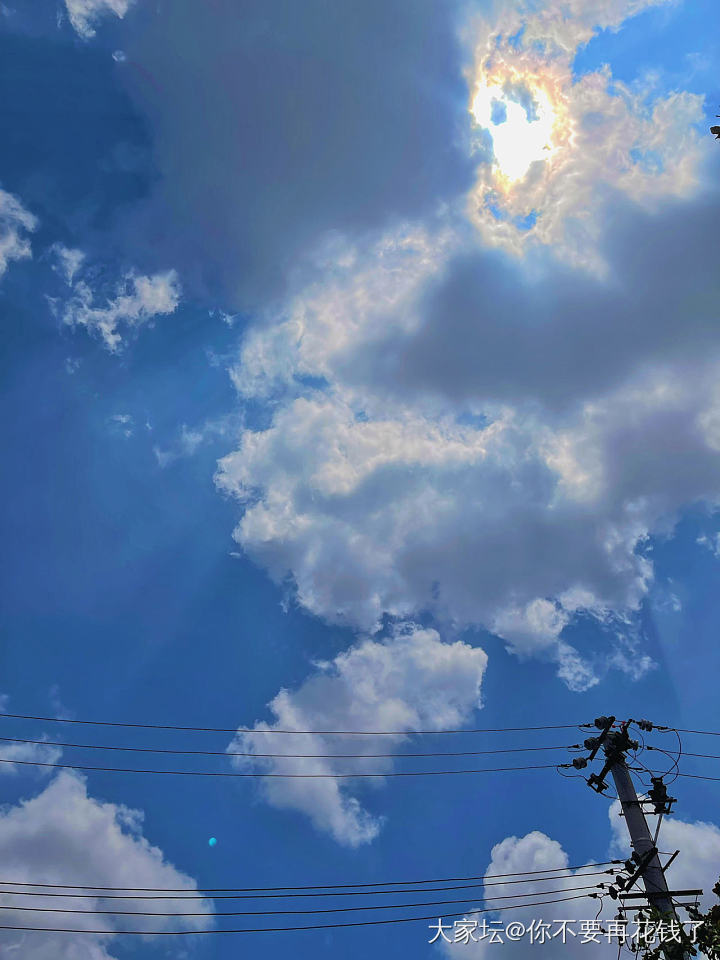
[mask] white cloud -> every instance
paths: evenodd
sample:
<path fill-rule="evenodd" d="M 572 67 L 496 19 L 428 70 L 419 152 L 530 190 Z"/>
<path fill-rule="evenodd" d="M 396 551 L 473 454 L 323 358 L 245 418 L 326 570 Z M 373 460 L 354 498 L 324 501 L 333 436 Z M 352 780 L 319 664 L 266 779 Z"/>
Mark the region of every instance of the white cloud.
<path fill-rule="evenodd" d="M 544 159 L 534 163 L 526 176 L 509 185 L 492 165 L 480 164 L 476 184 L 468 199 L 468 213 L 486 244 L 519 255 L 544 247 L 566 262 L 602 273 L 607 266 L 599 249 L 603 210 L 611 193 L 621 193 L 651 208 L 671 197 L 689 197 L 698 186 L 698 169 L 703 155 L 701 134 L 692 126 L 704 117 L 702 97 L 677 90 L 662 96 L 653 87 L 651 78 L 628 85 L 613 78 L 608 65 L 578 77 L 573 75 L 573 61 L 577 50 L 601 29 L 618 29 L 623 21 L 646 8 L 667 2 L 611 0 L 595 4 L 574 0 L 570 3 L 547 3 L 529 13 L 525 5 L 506 5 L 499 16 L 474 25 L 467 42 L 474 48 L 474 64 L 468 75 L 472 103 L 479 89 L 493 88 L 509 107 L 518 104 L 529 111 L 547 100 L 546 115 L 553 125 Z M 530 141 L 532 126 L 514 136 L 513 151 L 521 153 Z M 509 127 L 485 122 L 486 134 L 501 136 Z M 523 221 L 529 214 L 536 218 L 529 230 Z M 521 30 L 520 40 L 512 39 Z"/>
<path fill-rule="evenodd" d="M 5 806 L 0 813 L 0 856 L 5 877 L 18 881 L 128 887 L 173 887 L 189 891 L 196 891 L 195 882 L 167 861 L 161 850 L 151 845 L 142 833 L 143 816 L 140 811 L 95 799 L 88 794 L 84 778 L 63 771 L 40 794 L 13 806 Z M 111 960 L 112 940 L 125 929 L 165 930 L 176 929 L 200 929 L 211 926 L 212 902 L 207 900 L 193 901 L 193 909 L 205 915 L 191 918 L 150 920 L 145 918 L 72 915 L 72 920 L 65 918 L 68 926 L 107 931 L 97 935 L 84 934 L 76 936 L 0 931 L 0 944 L 4 957 L 22 956 L 24 960 L 76 960 L 82 956 L 92 960 Z M 26 914 L 3 910 L 3 924 L 48 927 L 58 925 L 58 915 Z M 0 897 L 2 904 L 49 906 L 40 898 L 6 897 Z M 103 909 L 103 900 L 92 898 L 80 902 L 86 909 Z"/>
<path fill-rule="evenodd" d="M 377 738 L 343 738 L 303 734 L 279 736 L 261 731 L 277 729 L 320 730 L 442 730 L 463 726 L 480 703 L 480 688 L 487 661 L 484 651 L 461 642 L 443 643 L 436 631 L 409 625 L 383 641 L 362 640 L 330 662 L 317 664 L 315 672 L 295 691 L 282 689 L 268 706 L 276 717 L 272 724 L 256 723 L 253 734 L 238 733 L 228 749 L 242 752 L 314 754 L 394 752 L 405 737 L 382 737 L 383 750 L 377 750 Z M 320 779 L 266 779 L 259 788 L 272 806 L 299 811 L 309 817 L 316 829 L 331 835 L 337 842 L 353 848 L 373 840 L 381 829 L 383 819 L 367 811 L 356 794 L 363 789 L 363 781 Z M 235 765 L 265 772 L 317 773 L 390 772 L 393 767 L 392 759 L 350 760 L 303 759 L 299 760 L 233 758 Z M 364 783 L 377 786 L 380 781 L 372 780 Z"/>
<path fill-rule="evenodd" d="M 96 305 L 96 294 L 87 280 L 81 279 L 72 283 L 72 296 L 65 301 L 61 315 L 64 323 L 71 326 L 81 326 L 102 338 L 109 350 L 116 352 L 121 348 L 128 329 L 133 329 L 152 321 L 155 317 L 174 313 L 179 303 L 181 291 L 177 273 L 173 270 L 144 277 L 130 270 L 121 282 L 115 285 L 111 296 L 107 297 L 103 305 Z"/>
<path fill-rule="evenodd" d="M 337 366 L 343 364 L 359 344 L 378 339 L 386 332 L 389 319 L 411 331 L 417 322 L 415 307 L 417 298 L 430 278 L 446 264 L 449 254 L 458 247 L 458 238 L 445 227 L 430 230 L 422 226 L 404 223 L 393 230 L 353 246 L 335 235 L 315 257 L 315 269 L 320 272 L 320 279 L 306 287 L 286 305 L 280 316 L 270 318 L 265 325 L 251 328 L 245 337 L 239 361 L 231 367 L 231 378 L 242 396 L 264 398 L 293 389 L 303 377 L 335 377 Z"/>
<path fill-rule="evenodd" d="M 293 577 L 301 604 L 319 616 L 370 631 L 385 612 L 404 618 L 426 608 L 456 624 L 483 624 L 502 635 L 516 654 L 550 657 L 571 689 L 587 689 L 611 666 L 638 677 L 653 665 L 637 650 L 632 621 L 653 583 L 653 567 L 643 550 L 649 536 L 669 532 L 680 508 L 699 499 L 720 500 L 715 454 L 720 418 L 715 386 L 720 354 L 710 335 L 716 282 L 705 264 L 709 212 L 688 197 L 699 189 L 697 137 L 691 128 L 699 104 L 678 92 L 646 102 L 647 91 L 612 83 L 607 69 L 572 81 L 570 56 L 558 42 L 541 48 L 494 44 L 494 54 L 520 83 L 532 60 L 567 113 L 568 139 L 542 176 L 535 170 L 505 200 L 537 190 L 538 224 L 529 232 L 500 220 L 473 234 L 454 208 L 439 214 L 433 226 L 404 224 L 372 241 L 329 245 L 321 277 L 292 298 L 283 313 L 250 330 L 230 374 L 242 398 L 272 402 L 273 420 L 266 429 L 246 430 L 236 451 L 219 462 L 218 485 L 241 500 L 245 512 L 234 534 L 241 546 L 279 581 Z M 608 655 L 582 659 L 560 635 L 583 611 L 597 618 L 612 641 Z M 547 6 L 541 23 L 560 18 L 567 29 L 580 17 L 573 49 L 588 38 L 588 8 Z M 598 7 L 595 27 L 613 28 L 647 5 L 610 3 Z M 485 29 L 474 70 L 506 22 L 500 20 Z M 662 154 L 657 167 L 632 154 L 637 144 Z M 678 352 L 677 315 L 687 316 L 683 352 Z M 526 256 L 513 263 L 488 248 L 498 247 Z M 543 246 L 567 263 L 529 256 Z M 590 120 L 597 124 L 598 147 L 591 145 Z M 667 200 L 670 213 L 658 214 L 659 198 Z M 674 265 L 658 272 L 654 259 Z M 479 177 L 494 176 L 481 164 Z"/>
<path fill-rule="evenodd" d="M 48 743 L 40 743 L 4 742 L 0 739 L 0 777 L 34 774 L 39 777 L 48 776 L 52 773 L 51 768 L 25 766 L 24 763 L 57 763 L 63 754 L 61 749 Z M 10 704 L 10 696 L 6 694 L 0 694 L 0 713 L 6 713 Z M 46 738 L 44 734 L 40 739 L 44 741 Z M 18 760 L 20 763 L 12 763 Z"/>
<path fill-rule="evenodd" d="M 38 222 L 37 218 L 26 210 L 18 198 L 0 188 L 0 278 L 5 273 L 10 261 L 30 258 L 32 254 L 29 240 L 26 234 L 32 232 L 37 228 Z"/>
<path fill-rule="evenodd" d="M 134 418 L 129 414 L 118 413 L 118 414 L 111 415 L 108 422 L 113 430 L 121 434 L 126 438 L 130 438 L 134 432 Z"/>
<path fill-rule="evenodd" d="M 36 768 L 24 766 L 23 763 L 46 763 L 53 764 L 58 762 L 62 755 L 62 749 L 48 744 L 35 744 L 16 743 L 12 744 L 0 744 L 0 777 L 5 776 L 27 775 L 29 770 L 39 776 L 51 775 L 51 770 L 40 767 Z M 12 763 L 20 760 L 20 764 Z"/>
<path fill-rule="evenodd" d="M 190 427 L 186 424 L 182 424 L 178 439 L 167 450 L 155 445 L 153 451 L 159 466 L 165 468 L 180 459 L 193 457 L 201 447 L 210 442 L 231 436 L 236 436 L 239 432 L 238 417 L 230 415 L 208 420 L 196 427 Z"/>
<path fill-rule="evenodd" d="M 580 899 L 548 906 L 520 908 L 487 917 L 506 923 L 516 919 L 528 926 L 534 920 L 540 919 L 551 923 L 552 932 L 558 930 L 555 921 L 568 920 L 577 937 L 568 936 L 566 945 L 556 940 L 530 944 L 528 935 L 518 942 L 492 943 L 488 942 L 442 944 L 447 956 L 457 958 L 465 956 L 482 957 L 488 956 L 553 958 L 561 952 L 563 956 L 617 960 L 618 940 L 608 943 L 606 935 L 600 944 L 582 943 L 581 920 L 594 920 L 600 904 L 598 900 Z M 605 867 L 586 867 L 578 871 L 567 871 L 569 859 L 561 844 L 536 829 L 520 838 L 511 835 L 493 847 L 486 875 L 517 873 L 528 871 L 553 870 L 561 874 L 559 880 L 494 885 L 487 888 L 488 897 L 511 896 L 519 894 L 533 894 L 528 900 L 543 900 L 542 890 L 562 891 L 546 898 L 551 899 L 574 895 L 569 888 L 613 882 L 610 876 L 595 876 L 582 880 L 583 875 Z M 711 891 L 720 871 L 720 829 L 713 823 L 681 821 L 674 816 L 663 820 L 659 836 L 659 848 L 669 851 L 680 850 L 680 854 L 668 869 L 667 878 L 670 889 L 702 888 L 706 893 L 700 901 L 704 910 L 717 902 Z M 626 859 L 631 850 L 624 820 L 620 815 L 619 801 L 615 801 L 609 809 L 611 829 L 610 858 Z M 606 899 L 600 918 L 605 929 L 616 914 L 617 902 Z M 628 934 L 633 934 L 632 914 L 629 914 Z M 493 904 L 489 901 L 484 905 L 491 908 Z M 480 921 L 483 915 L 472 918 Z"/>
<path fill-rule="evenodd" d="M 533 921 L 544 921 L 550 924 L 550 932 L 559 936 L 546 942 L 537 941 L 531 944 L 529 933 L 515 943 L 504 938 L 502 943 L 490 943 L 488 939 L 477 942 L 442 944 L 447 956 L 456 959 L 466 956 L 479 957 L 524 957 L 553 958 L 559 956 L 616 959 L 617 944 L 582 943 L 581 921 L 594 919 L 599 910 L 599 900 L 583 898 L 592 890 L 573 892 L 573 888 L 610 881 L 610 876 L 582 876 L 605 868 L 591 867 L 576 871 L 566 870 L 569 860 L 561 844 L 539 831 L 533 831 L 522 837 L 510 836 L 493 847 L 486 875 L 488 881 L 492 874 L 521 873 L 527 871 L 556 871 L 555 878 L 547 881 L 504 884 L 494 881 L 495 885 L 487 887 L 487 897 L 511 897 L 525 894 L 527 902 L 568 898 L 567 902 L 554 904 L 545 907 L 529 906 L 484 916 L 488 923 L 499 920 L 502 925 L 515 921 L 523 923 L 527 929 Z M 564 944 L 556 921 L 569 921 L 568 933 Z M 613 915 L 606 906 L 603 916 L 604 921 Z M 483 914 L 467 918 L 482 922 Z M 488 900 L 486 906 L 491 909 L 494 904 Z M 543 891 L 560 891 L 551 895 Z M 576 896 L 584 899 L 568 899 Z M 453 938 L 452 930 L 448 935 Z"/>
<path fill-rule="evenodd" d="M 95 25 L 100 18 L 108 14 L 113 14 L 122 19 L 126 14 L 133 0 L 64 0 L 70 22 L 77 33 L 85 40 L 92 38 L 96 34 Z"/>
<path fill-rule="evenodd" d="M 720 560 L 720 533 L 715 533 L 710 535 L 704 534 L 697 538 L 697 544 L 704 547 L 708 550 L 716 557 Z"/>
<path fill-rule="evenodd" d="M 650 8 L 669 4 L 673 0 L 595 0 L 591 5 L 584 0 L 547 0 L 543 4 L 520 3 L 503 5 L 502 33 L 506 35 L 514 33 L 522 23 L 524 27 L 524 37 L 529 43 L 536 42 L 554 47 L 568 54 L 572 54 L 602 30 L 618 30 L 625 21 Z"/>
<path fill-rule="evenodd" d="M 418 408 L 384 403 L 385 416 L 368 419 L 362 397 L 351 403 L 339 390 L 313 393 L 282 406 L 266 431 L 245 430 L 238 450 L 220 461 L 217 484 L 242 502 L 245 510 L 234 537 L 279 582 L 291 573 L 300 603 L 317 615 L 364 630 L 375 629 L 384 612 L 403 619 L 423 607 L 458 625 L 484 624 L 505 638 L 515 653 L 555 658 L 562 676 L 574 690 L 591 686 L 608 666 L 631 670 L 617 643 L 633 643 L 631 620 L 653 583 L 653 567 L 642 548 L 649 534 L 672 530 L 672 517 L 685 503 L 720 496 L 720 485 L 714 479 L 715 453 L 695 427 L 699 412 L 713 403 L 717 365 L 712 364 L 690 384 L 662 371 L 634 386 L 582 407 L 559 426 L 535 414 L 500 408 L 488 426 L 463 425 L 450 415 L 429 417 Z M 584 663 L 560 635 L 576 613 L 585 611 L 597 618 L 612 641 L 607 659 Z M 651 666 L 648 657 L 632 658 L 644 671 Z M 676 437 L 673 449 L 665 442 L 670 428 Z"/>
<path fill-rule="evenodd" d="M 50 253 L 54 255 L 57 261 L 53 268 L 65 281 L 68 286 L 72 287 L 75 275 L 82 267 L 87 256 L 81 250 L 67 247 L 60 243 L 56 243 L 50 249 Z"/>
<path fill-rule="evenodd" d="M 558 118 L 551 156 L 510 187 L 480 158 L 475 186 L 424 223 L 404 223 L 353 243 L 334 235 L 282 311 L 266 317 L 246 334 L 231 376 L 241 398 L 266 404 L 264 424 L 243 430 L 237 448 L 218 463 L 217 487 L 237 498 L 244 511 L 233 535 L 242 548 L 279 583 L 293 582 L 298 601 L 318 617 L 366 632 L 377 630 L 384 614 L 411 621 L 420 609 L 454 628 L 480 624 L 501 636 L 515 655 L 550 660 L 570 690 L 587 690 L 613 668 L 636 680 L 654 666 L 642 649 L 637 615 L 654 584 L 648 539 L 669 534 L 682 507 L 697 501 L 720 502 L 717 283 L 710 243 L 716 232 L 717 195 L 704 179 L 695 131 L 700 100 L 678 90 L 662 95 L 648 83 L 618 84 L 607 68 L 574 79 L 573 54 L 597 29 L 613 29 L 651 3 L 572 3 L 503 9 L 491 24 L 472 24 L 473 82 L 511 81 L 507 96 L 521 99 L 534 89 L 548 92 Z M 377 832 L 377 821 L 345 803 L 338 786 L 276 783 L 262 786 L 270 802 L 305 810 L 344 843 L 362 843 Z M 594 620 L 594 648 L 580 654 L 568 637 L 582 617 Z M 280 693 L 275 710 L 291 725 L 295 701 Z M 477 204 L 492 189 L 499 219 Z M 537 220 L 528 230 L 514 220 L 531 212 Z M 506 40 L 525 23 L 525 41 Z"/>
<path fill-rule="evenodd" d="M 667 870 L 667 881 L 670 889 L 701 889 L 705 892 L 700 900 L 702 909 L 706 910 L 718 902 L 711 891 L 720 874 L 720 829 L 716 824 L 703 821 L 684 821 L 673 815 L 663 819 L 660 829 L 658 844 L 659 849 L 672 853 L 677 849 L 680 853 Z M 617 855 L 625 856 L 629 851 L 626 826 L 621 815 L 619 801 L 615 801 L 608 811 L 612 832 L 612 849 Z M 656 826 L 656 818 L 651 816 L 649 820 L 653 834 Z"/>

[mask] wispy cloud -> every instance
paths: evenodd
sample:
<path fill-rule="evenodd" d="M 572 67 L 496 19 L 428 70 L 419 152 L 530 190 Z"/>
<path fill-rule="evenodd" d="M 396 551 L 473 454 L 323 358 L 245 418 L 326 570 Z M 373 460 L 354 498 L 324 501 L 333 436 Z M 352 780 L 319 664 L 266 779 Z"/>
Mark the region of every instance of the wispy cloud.
<path fill-rule="evenodd" d="M 65 325 L 84 328 L 101 339 L 111 352 L 118 352 L 124 344 L 129 332 L 151 322 L 157 317 L 174 313 L 180 303 L 181 289 L 177 273 L 173 270 L 146 276 L 129 270 L 120 281 L 110 285 L 102 283 L 99 291 L 92 286 L 97 284 L 91 271 L 83 271 L 84 257 L 80 251 L 57 246 L 53 250 L 57 257 L 57 267 L 72 292 L 59 306 L 54 301 L 54 307 Z"/>
<path fill-rule="evenodd" d="M 96 24 L 103 17 L 109 14 L 113 14 L 120 18 L 124 18 L 134 0 L 64 0 L 69 20 L 76 32 L 85 40 L 91 39 L 96 33 Z"/>
<path fill-rule="evenodd" d="M 18 198 L 0 188 L 0 279 L 6 271 L 11 261 L 29 258 L 33 255 L 27 234 L 32 233 L 38 227 L 38 219 L 26 209 Z"/>

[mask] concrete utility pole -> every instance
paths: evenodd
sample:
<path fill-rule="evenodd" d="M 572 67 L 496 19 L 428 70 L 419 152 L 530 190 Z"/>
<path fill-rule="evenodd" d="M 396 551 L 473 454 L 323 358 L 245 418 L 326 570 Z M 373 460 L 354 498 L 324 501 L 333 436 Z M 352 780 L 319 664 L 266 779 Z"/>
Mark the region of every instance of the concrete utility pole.
<path fill-rule="evenodd" d="M 614 745 L 613 739 L 622 735 L 610 733 L 605 751 L 610 773 L 613 778 L 634 851 L 640 859 L 640 873 L 650 906 L 657 908 L 664 916 L 669 914 L 672 919 L 677 919 L 673 902 L 669 893 L 665 875 L 631 776 L 622 749 Z"/>
<path fill-rule="evenodd" d="M 666 920 L 679 922 L 673 900 L 673 894 L 691 894 L 699 891 L 669 891 L 655 842 L 652 836 L 626 760 L 626 751 L 637 749 L 638 743 L 629 737 L 628 730 L 631 721 L 622 722 L 614 731 L 615 717 L 601 717 L 595 720 L 595 726 L 600 732 L 599 736 L 586 739 L 583 745 L 591 752 L 588 757 L 576 758 L 570 765 L 581 770 L 603 749 L 606 762 L 599 774 L 591 774 L 587 779 L 588 785 L 599 794 L 609 786 L 605 779 L 608 774 L 612 776 L 630 837 L 633 850 L 632 860 L 627 862 L 629 877 L 623 881 L 616 881 L 619 890 L 629 890 L 638 879 L 642 880 L 649 905 L 658 911 Z M 659 814 L 668 812 L 675 799 L 668 797 L 661 777 L 654 777 L 649 800 Z M 682 960 L 689 957 L 679 943 L 664 946 L 663 951 L 667 960 Z M 640 721 L 641 729 L 652 729 L 646 721 Z M 618 897 L 618 889 L 611 890 L 613 897 Z M 639 895 L 625 893 L 626 898 Z"/>

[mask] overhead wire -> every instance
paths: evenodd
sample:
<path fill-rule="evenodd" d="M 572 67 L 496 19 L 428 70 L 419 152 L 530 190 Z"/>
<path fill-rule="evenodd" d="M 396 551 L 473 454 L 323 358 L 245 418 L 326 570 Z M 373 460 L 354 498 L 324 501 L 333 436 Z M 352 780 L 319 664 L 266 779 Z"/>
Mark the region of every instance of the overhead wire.
<path fill-rule="evenodd" d="M 60 741 L 6 737 L 0 736 L 0 742 L 6 742 L 33 745 L 61 747 L 71 749 L 85 749 L 177 755 L 219 756 L 259 758 L 318 759 L 358 759 L 411 757 L 416 758 L 431 758 L 472 756 L 571 749 L 570 745 L 561 745 L 507 748 L 475 751 L 414 753 L 334 754 L 312 753 L 308 754 L 243 752 L 229 751 L 187 750 L 119 745 L 82 744 Z"/>
<path fill-rule="evenodd" d="M 79 720 L 2 713 L 2 717 L 43 722 L 56 722 L 113 727 L 206 732 L 259 734 L 274 733 L 337 736 L 384 736 L 407 737 L 418 735 L 517 732 L 564 729 L 586 725 L 568 724 L 525 727 L 459 729 L 455 730 L 380 731 L 338 730 L 301 730 L 241 728 L 197 727 L 163 724 L 144 724 L 114 721 Z M 476 769 L 334 774 L 250 773 L 123 768 L 2 759 L 0 762 L 22 765 L 108 772 L 159 774 L 182 776 L 212 776 L 262 778 L 266 777 L 347 779 L 410 776 L 441 776 L 558 768 L 553 764 L 532 765 Z M 5 737 L 0 737 L 0 741 L 75 748 L 180 755 L 226 756 L 245 756 L 263 758 L 310 759 L 358 759 L 412 757 L 423 758 L 483 755 L 573 748 L 565 746 L 531 747 L 476 751 L 413 753 L 403 754 L 273 754 L 237 753 L 230 751 L 181 750 L 117 745 L 79 744 Z M 327 929 L 436 919 L 434 915 L 427 917 L 408 917 L 346 923 L 283 927 L 247 928 L 240 930 L 223 929 L 175 931 L 111 931 L 131 935 L 177 935 L 201 933 L 232 933 L 277 932 L 309 929 Z M 442 905 L 473 902 L 469 900 L 450 900 L 399 904 L 373 904 L 351 907 L 324 908 L 313 910 L 235 911 L 220 913 L 215 916 L 241 916 L 332 913 L 380 909 L 401 909 L 433 905 Z M 0 909 L 52 913 L 104 914 L 111 915 L 161 917 L 203 916 L 203 913 L 162 913 L 147 911 L 123 911 L 50 908 L 7 905 Z M 58 893 L 0 890 L 0 895 L 36 896 L 79 897 L 86 899 L 169 899 L 210 899 L 201 895 L 177 897 L 143 897 L 132 894 L 124 896 Z M 666 728 L 678 736 L 679 749 L 677 753 L 653 747 L 668 756 L 673 765 L 664 775 L 669 775 L 674 769 L 676 778 L 680 776 L 709 781 L 720 781 L 720 777 L 709 777 L 679 772 L 679 761 L 683 753 L 680 733 L 720 736 L 720 732 Z M 24 882 L 0 881 L 2 885 L 32 886 L 38 888 L 98 890 L 137 890 L 147 891 L 154 888 L 120 888 L 38 884 Z M 596 895 L 584 894 L 557 900 L 544 900 L 530 904 L 515 904 L 487 909 L 462 912 L 466 915 L 563 902 Z M 102 934 L 109 931 L 72 930 L 57 928 L 0 925 L 0 929 L 47 932 L 88 933 Z M 437 881 L 390 881 L 384 884 L 323 885 L 324 892 L 342 886 L 364 887 L 389 886 L 401 883 L 425 884 Z M 297 896 L 360 896 L 360 890 L 345 891 L 337 893 L 300 893 L 278 894 L 275 898 Z M 424 893 L 433 890 L 450 891 L 461 887 L 426 888 L 418 890 L 381 890 L 365 891 L 380 894 Z M 483 900 L 504 900 L 538 895 L 540 891 L 529 894 L 511 894 Z M 573 890 L 589 890 L 590 886 L 543 891 L 546 895 Z M 235 888 L 242 890 L 297 890 L 301 888 L 284 887 L 280 888 Z M 244 896 L 218 897 L 212 899 L 261 899 L 248 894 Z M 719 760 L 720 756 L 686 753 L 686 755 Z M 485 878 L 485 883 L 467 884 L 465 888 L 494 885 Z M 560 877 L 542 876 L 536 882 L 561 879 Z M 600 871 L 581 876 L 593 876 L 613 871 Z M 511 880 L 506 883 L 534 882 L 521 880 Z M 653 773 L 636 757 L 637 761 L 649 772 Z M 515 876 L 510 873 L 490 876 Z M 582 867 L 570 867 L 565 870 L 582 869 Z M 460 915 L 453 912 L 443 917 Z M 602 864 L 588 864 L 583 866 L 597 866 Z M 454 879 L 478 879 L 474 878 L 449 878 Z M 546 873 L 551 871 L 533 871 Z"/>
<path fill-rule="evenodd" d="M 670 759 L 671 765 L 669 769 L 663 772 L 658 774 L 663 780 L 674 772 L 676 772 L 672 779 L 668 782 L 669 784 L 675 781 L 679 773 L 679 762 L 683 754 L 683 747 L 682 740 L 678 731 L 673 729 L 677 737 L 678 743 L 678 751 L 667 751 L 662 748 L 649 745 L 646 747 L 643 741 L 643 747 L 649 750 L 662 753 Z"/>
<path fill-rule="evenodd" d="M 201 930 L 165 930 L 159 931 L 137 930 L 121 930 L 117 931 L 65 928 L 36 927 L 0 924 L 0 930 L 31 932 L 107 935 L 111 933 L 126 936 L 187 936 L 191 935 L 294 932 L 305 930 L 351 928 L 444 919 L 460 916 L 464 917 L 515 909 L 549 905 L 593 897 L 593 894 L 584 893 L 563 898 L 516 904 L 449 913 L 409 917 L 395 917 L 378 920 L 352 921 L 339 923 L 232 929 L 226 928 L 212 928 Z"/>
<path fill-rule="evenodd" d="M 5 718 L 58 723 L 126 728 L 153 729 L 201 732 L 265 734 L 303 734 L 355 736 L 393 736 L 432 735 L 483 733 L 523 732 L 541 730 L 573 729 L 579 724 L 562 724 L 516 727 L 433 730 L 306 730 L 270 728 L 266 729 L 235 727 L 230 728 L 141 723 L 133 722 L 78 719 L 1 713 L 0 720 Z"/>
<path fill-rule="evenodd" d="M 691 752 L 683 750 L 681 756 L 708 759 L 720 760 L 720 755 L 713 755 Z M 679 755 L 677 751 L 670 751 L 649 745 L 648 744 L 647 750 L 656 750 L 670 756 Z"/>
<path fill-rule="evenodd" d="M 711 731 L 677 728 L 669 726 L 663 728 L 663 727 L 656 726 L 654 727 L 662 732 L 671 732 L 691 734 L 715 736 L 720 736 L 720 731 Z"/>
<path fill-rule="evenodd" d="M 624 863 L 623 859 L 614 859 L 606 861 L 595 861 L 579 865 L 495 874 L 485 874 L 481 876 L 473 876 L 442 878 L 430 878 L 419 880 L 403 880 L 366 883 L 322 884 L 291 886 L 211 888 L 202 888 L 206 893 L 219 892 L 241 892 L 291 890 L 340 889 L 349 887 L 360 888 L 417 884 L 458 882 L 491 878 L 523 877 L 533 875 L 585 869 L 589 867 L 616 865 Z M 72 889 L 103 890 L 145 892 L 185 892 L 187 888 L 152 888 L 39 883 L 10 880 L 0 880 L 0 884 L 9 884 L 15 886 L 27 886 Z"/>
<path fill-rule="evenodd" d="M 652 777 L 654 772 L 645 764 L 641 758 L 641 754 L 646 748 L 646 742 L 641 730 L 638 730 L 638 735 L 641 743 L 639 748 L 631 751 L 634 763 L 640 766 L 632 768 L 637 774 L 644 787 L 650 788 L 651 784 L 646 783 L 642 775 L 642 771 L 648 774 Z"/>
<path fill-rule="evenodd" d="M 297 892 L 297 888 L 280 888 L 294 891 L 289 893 L 277 892 L 238 892 L 217 894 L 209 890 L 194 892 L 186 890 L 176 892 L 151 888 L 152 894 L 145 897 L 141 888 L 87 888 L 66 887 L 62 889 L 124 890 L 131 889 L 133 893 L 61 893 L 54 887 L 51 893 L 40 890 L 25 891 L 17 890 L 1 890 L 0 896 L 11 896 L 44 898 L 48 897 L 69 899 L 172 900 L 192 900 L 287 899 L 313 897 L 367 896 L 437 892 L 450 892 L 455 890 L 534 883 L 614 874 L 613 869 L 580 873 L 569 878 L 567 870 L 582 868 L 563 868 L 565 872 L 558 876 L 530 877 L 525 875 L 520 879 L 505 879 L 487 882 L 477 877 L 478 882 L 449 886 L 416 886 L 412 889 L 375 889 L 339 890 L 333 886 L 320 892 L 316 889 L 302 888 L 304 892 Z M 433 881 L 417 881 L 415 883 L 430 883 Z M 258 888 L 265 891 L 275 888 Z"/>
<path fill-rule="evenodd" d="M 472 903 L 477 901 L 478 896 L 470 898 L 430 901 L 419 901 L 401 904 L 367 904 L 360 906 L 302 909 L 290 909 L 243 911 L 213 911 L 212 916 L 219 917 L 252 916 L 278 916 L 341 913 L 362 911 L 395 910 L 428 906 L 442 906 Z M 57 908 L 29 906 L 5 905 L 0 904 L 0 911 L 20 911 L 27 912 L 96 915 L 159 917 L 166 918 L 207 916 L 209 911 L 181 912 L 168 912 L 133 910 L 86 909 L 61 907 Z M 559 893 L 597 889 L 597 884 L 589 884 L 544 891 L 534 891 L 523 894 L 510 894 L 494 897 L 482 897 L 483 902 L 513 899 L 523 899 L 541 894 L 553 895 Z"/>
<path fill-rule="evenodd" d="M 327 779 L 358 779 L 398 777 L 449 776 L 456 775 L 546 769 L 554 769 L 556 765 L 552 764 L 456 770 L 410 771 L 392 771 L 381 773 L 305 773 L 205 771 L 123 768 L 101 766 L 7 759 L 0 759 L 0 763 L 39 767 L 88 771 L 185 776 L 236 778 Z"/>
<path fill-rule="evenodd" d="M 720 777 L 712 777 L 697 775 L 695 774 L 683 773 L 682 772 L 677 775 L 680 777 L 697 779 L 707 781 L 720 781 Z"/>
<path fill-rule="evenodd" d="M 677 757 L 675 761 L 675 777 L 669 782 L 671 783 L 675 781 L 678 777 L 680 771 L 679 764 L 681 758 L 683 754 L 683 745 L 682 740 L 680 736 L 680 732 L 676 730 L 675 732 L 678 740 L 678 752 Z"/>

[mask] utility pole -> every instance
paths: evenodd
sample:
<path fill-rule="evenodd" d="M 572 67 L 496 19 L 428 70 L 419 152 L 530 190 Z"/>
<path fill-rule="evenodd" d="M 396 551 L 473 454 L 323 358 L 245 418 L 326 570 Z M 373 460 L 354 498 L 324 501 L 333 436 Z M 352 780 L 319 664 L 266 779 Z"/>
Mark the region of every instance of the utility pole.
<path fill-rule="evenodd" d="M 605 762 L 600 774 L 591 774 L 587 779 L 588 785 L 601 795 L 608 785 L 605 779 L 609 773 L 614 782 L 630 837 L 634 855 L 625 864 L 630 876 L 616 880 L 616 886 L 610 888 L 610 895 L 616 900 L 620 891 L 628 891 L 638 879 L 642 880 L 648 903 L 666 920 L 679 923 L 672 895 L 697 894 L 703 891 L 669 891 L 655 840 L 650 831 L 643 808 L 643 803 L 651 803 L 658 814 L 669 813 L 674 799 L 668 796 L 661 777 L 654 777 L 649 800 L 639 800 L 626 758 L 627 751 L 637 749 L 638 743 L 630 738 L 628 731 L 631 720 L 623 722 L 614 730 L 615 717 L 602 717 L 596 718 L 594 726 L 600 731 L 599 736 L 587 738 L 583 744 L 590 752 L 589 757 L 576 757 L 569 766 L 582 770 L 603 749 Z M 679 944 L 669 944 L 662 948 L 667 960 L 680 960 L 689 956 Z M 652 729 L 652 724 L 640 720 L 640 729 Z M 639 895 L 625 893 L 627 898 Z"/>
<path fill-rule="evenodd" d="M 643 810 L 635 789 L 623 752 L 612 745 L 612 738 L 621 735 L 610 733 L 609 743 L 605 750 L 610 772 L 614 782 L 634 851 L 640 858 L 640 874 L 650 905 L 658 909 L 661 914 L 677 919 L 673 902 L 669 893 L 664 871 Z"/>

